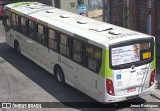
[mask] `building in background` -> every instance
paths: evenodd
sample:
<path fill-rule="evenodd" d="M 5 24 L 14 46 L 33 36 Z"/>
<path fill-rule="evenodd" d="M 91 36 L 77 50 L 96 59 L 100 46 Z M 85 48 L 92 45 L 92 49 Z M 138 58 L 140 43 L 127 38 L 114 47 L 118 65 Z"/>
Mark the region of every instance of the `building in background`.
<path fill-rule="evenodd" d="M 160 0 L 104 0 L 104 14 L 103 20 L 110 23 L 124 27 L 134 30 L 144 33 L 152 35 L 156 37 L 158 51 L 157 54 L 160 54 Z"/>
<path fill-rule="evenodd" d="M 91 18 L 95 18 L 93 19 L 101 20 L 102 22 L 103 18 L 102 20 L 103 16 L 102 18 L 103 12 L 103 0 L 57 0 L 59 1 L 55 0 L 55 5 L 58 9 L 59 8 L 75 13 L 90 17 Z"/>
<path fill-rule="evenodd" d="M 103 19 L 103 0 L 88 0 L 88 17 L 97 19 L 102 21 Z"/>
<path fill-rule="evenodd" d="M 127 12 L 123 9 L 125 9 L 127 5 L 125 3 L 128 1 L 124 2 L 123 0 L 105 0 L 104 9 L 104 14 L 105 18 L 104 16 L 104 21 L 107 22 L 120 26 L 126 26 L 124 25 L 125 23 L 123 22 L 128 22 L 123 20 L 126 20 L 125 16 L 125 12 Z"/>
<path fill-rule="evenodd" d="M 26 1 L 30 2 L 28 1 L 35 2 L 40 2 L 51 6 L 55 6 L 54 0 L 2 0 L 4 1 L 11 2 L 9 3 L 18 2 L 28 2 Z"/>
<path fill-rule="evenodd" d="M 5 0 L 7 1 L 14 2 L 31 1 L 35 1 L 43 3 L 51 6 L 56 6 L 54 7 L 59 8 L 75 13 L 80 14 L 84 16 L 89 16 L 87 17 L 93 18 L 99 20 L 101 20 L 102 22 L 103 18 L 103 1 L 105 0 Z"/>
<path fill-rule="evenodd" d="M 156 36 L 160 36 L 160 0 L 105 0 L 104 9 L 104 21 L 107 22 L 124 27 L 138 31 L 152 35 Z"/>

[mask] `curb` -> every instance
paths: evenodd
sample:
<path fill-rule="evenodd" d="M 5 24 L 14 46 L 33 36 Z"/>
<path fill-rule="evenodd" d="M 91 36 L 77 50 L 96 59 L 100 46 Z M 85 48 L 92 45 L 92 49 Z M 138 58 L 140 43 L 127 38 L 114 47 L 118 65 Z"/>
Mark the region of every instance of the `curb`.
<path fill-rule="evenodd" d="M 159 94 L 155 92 L 149 95 L 151 95 L 151 96 L 159 100 L 160 100 L 160 94 Z"/>
<path fill-rule="evenodd" d="M 155 87 L 153 93 L 150 94 L 151 96 L 158 100 L 160 100 L 160 89 L 158 89 L 158 85 L 160 85 L 160 81 L 158 81 L 160 78 L 157 80 L 155 80 Z"/>

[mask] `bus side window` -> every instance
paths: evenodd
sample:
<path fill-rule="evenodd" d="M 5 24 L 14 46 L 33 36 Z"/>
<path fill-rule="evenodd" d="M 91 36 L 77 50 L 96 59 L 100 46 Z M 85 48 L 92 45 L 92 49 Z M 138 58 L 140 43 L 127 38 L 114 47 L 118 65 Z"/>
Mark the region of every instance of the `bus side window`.
<path fill-rule="evenodd" d="M 87 47 L 86 45 L 86 59 L 85 57 L 86 61 L 86 66 L 90 69 L 96 72 L 97 74 L 99 72 L 101 64 L 101 49 L 97 48 L 93 46 L 88 45 Z"/>
<path fill-rule="evenodd" d="M 23 34 L 27 34 L 27 23 L 25 18 L 21 17 L 20 20 L 20 29 Z"/>
<path fill-rule="evenodd" d="M 12 20 L 13 24 L 11 25 L 13 25 L 13 29 L 15 29 L 15 31 L 18 27 L 18 15 L 14 14 L 12 14 Z"/>
<path fill-rule="evenodd" d="M 43 26 L 38 24 L 37 37 L 37 39 L 36 40 L 40 43 L 44 45 L 46 45 L 47 41 L 46 43 L 46 38 L 45 29 L 47 29 Z"/>
<path fill-rule="evenodd" d="M 69 37 L 65 35 L 61 34 L 60 35 L 60 44 L 59 45 L 60 49 L 60 53 L 64 55 L 69 57 Z"/>
<path fill-rule="evenodd" d="M 73 40 L 73 60 L 79 63 L 82 63 L 82 43 L 76 40 Z"/>
<path fill-rule="evenodd" d="M 35 40 L 36 38 L 37 27 L 36 23 L 35 23 L 31 21 L 29 21 L 29 36 L 30 38 Z"/>
<path fill-rule="evenodd" d="M 40 44 L 42 42 L 42 38 L 45 38 L 43 37 L 44 35 L 44 27 L 42 25 L 38 25 L 37 36 L 37 40 Z"/>
<path fill-rule="evenodd" d="M 57 46 L 56 37 L 56 32 L 54 30 L 50 29 L 48 31 L 48 43 L 49 47 L 55 50 L 57 50 Z"/>

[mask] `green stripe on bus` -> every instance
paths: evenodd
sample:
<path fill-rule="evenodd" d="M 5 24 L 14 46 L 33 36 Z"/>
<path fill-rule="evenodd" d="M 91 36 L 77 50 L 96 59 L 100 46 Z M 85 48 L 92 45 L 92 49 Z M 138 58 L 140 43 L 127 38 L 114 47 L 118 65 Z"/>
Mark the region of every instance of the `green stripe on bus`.
<path fill-rule="evenodd" d="M 20 6 L 32 4 L 34 2 L 19 2 L 17 3 L 13 3 L 12 6 L 15 7 L 19 7 Z"/>
<path fill-rule="evenodd" d="M 154 46 L 154 58 L 151 64 L 152 69 L 154 69 L 156 66 L 156 43 Z"/>
<path fill-rule="evenodd" d="M 99 75 L 101 75 L 103 77 L 112 77 L 112 71 L 109 66 L 109 50 L 104 50 L 103 48 L 102 55 L 102 62 L 101 69 Z"/>

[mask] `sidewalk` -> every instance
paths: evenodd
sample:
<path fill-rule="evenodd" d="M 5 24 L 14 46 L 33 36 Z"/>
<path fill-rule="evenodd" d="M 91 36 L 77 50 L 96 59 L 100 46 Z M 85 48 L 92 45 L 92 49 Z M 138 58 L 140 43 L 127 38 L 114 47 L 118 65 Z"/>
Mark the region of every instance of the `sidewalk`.
<path fill-rule="evenodd" d="M 150 95 L 154 97 L 159 100 L 160 100 L 160 56 L 158 59 L 157 57 L 157 61 L 156 66 L 157 64 L 156 71 L 156 76 L 155 81 L 156 79 L 155 84 L 156 82 L 155 86 L 155 90 L 153 94 Z"/>

